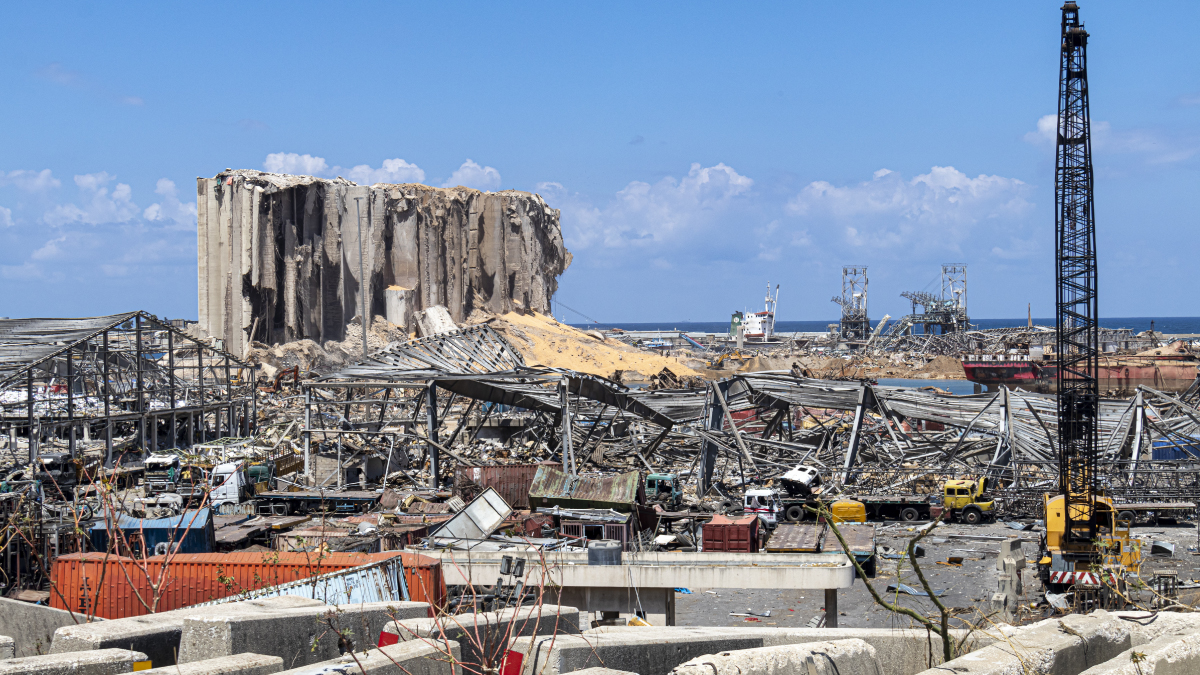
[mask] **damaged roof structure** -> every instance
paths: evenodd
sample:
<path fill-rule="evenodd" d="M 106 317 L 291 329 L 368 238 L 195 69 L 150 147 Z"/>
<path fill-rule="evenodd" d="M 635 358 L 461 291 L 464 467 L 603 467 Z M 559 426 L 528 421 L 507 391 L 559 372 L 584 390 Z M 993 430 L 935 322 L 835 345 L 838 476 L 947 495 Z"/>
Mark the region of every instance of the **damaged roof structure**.
<path fill-rule="evenodd" d="M 7 428 L 13 460 L 23 464 L 59 445 L 74 458 L 81 443 L 102 439 L 106 464 L 111 466 L 114 446 L 145 451 L 201 442 L 221 436 L 247 436 L 253 432 L 255 411 L 253 368 L 226 351 L 193 337 L 170 323 L 143 311 L 80 319 L 0 319 L 0 419 Z M 14 444 L 19 436 L 28 439 L 25 457 L 16 457 Z"/>

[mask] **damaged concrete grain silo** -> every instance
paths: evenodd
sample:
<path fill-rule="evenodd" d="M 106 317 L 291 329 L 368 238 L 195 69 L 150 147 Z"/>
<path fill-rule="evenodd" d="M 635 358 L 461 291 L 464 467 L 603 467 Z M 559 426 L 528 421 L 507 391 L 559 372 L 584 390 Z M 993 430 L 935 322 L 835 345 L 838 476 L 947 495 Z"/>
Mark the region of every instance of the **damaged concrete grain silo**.
<path fill-rule="evenodd" d="M 199 321 L 204 332 L 225 339 L 228 351 L 242 355 L 251 340 L 273 344 L 309 338 L 320 343 L 344 338 L 347 324 L 362 312 L 357 211 L 361 213 L 368 313 L 385 316 L 392 322 L 411 327 L 414 312 L 443 304 L 460 323 L 476 311 L 499 314 L 515 310 L 548 311 L 558 278 L 572 259 L 563 244 L 558 210 L 549 208 L 539 195 L 516 191 L 482 192 L 467 188 L 435 188 L 414 184 L 360 186 L 340 178 L 334 180 L 242 170 L 227 170 L 210 179 L 198 178 Z"/>

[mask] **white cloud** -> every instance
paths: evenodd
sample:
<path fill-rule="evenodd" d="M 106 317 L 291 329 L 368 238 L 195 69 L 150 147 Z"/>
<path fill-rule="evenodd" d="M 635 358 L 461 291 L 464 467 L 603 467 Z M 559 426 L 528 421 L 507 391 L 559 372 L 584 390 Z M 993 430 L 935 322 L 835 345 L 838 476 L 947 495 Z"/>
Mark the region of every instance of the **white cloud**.
<path fill-rule="evenodd" d="M 77 175 L 73 178 L 80 191 L 83 205 L 70 204 L 58 205 L 46 213 L 44 217 L 45 222 L 52 226 L 61 226 L 67 223 L 78 222 L 89 224 L 119 223 L 129 221 L 139 213 L 140 209 L 132 202 L 130 185 L 119 183 L 110 191 L 107 185 L 116 177 L 103 172 L 91 174 Z"/>
<path fill-rule="evenodd" d="M 12 218 L 12 213 L 10 209 L 0 206 L 0 227 L 10 227 L 14 225 L 14 222 Z"/>
<path fill-rule="evenodd" d="M 380 169 L 375 169 L 365 164 L 356 166 L 348 170 L 344 170 L 345 177 L 361 185 L 369 185 L 377 183 L 419 183 L 425 181 L 425 172 L 416 165 L 399 158 L 384 160 Z"/>
<path fill-rule="evenodd" d="M 582 250 L 594 246 L 611 247 L 640 246 L 698 236 L 726 216 L 748 195 L 754 181 L 722 163 L 703 169 L 699 163 L 693 163 L 687 175 L 681 179 L 667 176 L 652 184 L 635 180 L 618 192 L 610 203 L 600 209 L 578 195 L 572 195 L 559 183 L 542 183 L 537 186 L 538 192 L 546 194 L 551 204 L 563 210 L 564 235 L 570 248 Z"/>
<path fill-rule="evenodd" d="M 195 228 L 196 220 L 196 206 L 195 202 L 182 203 L 178 198 L 176 185 L 170 179 L 162 178 L 157 181 L 155 192 L 163 197 L 163 201 L 150 205 L 143 213 L 143 218 L 149 221 L 172 221 L 177 225 L 189 229 Z"/>
<path fill-rule="evenodd" d="M 40 192 L 61 186 L 59 179 L 54 178 L 50 169 L 45 169 L 41 171 L 21 170 L 16 170 L 6 173 L 0 172 L 0 185 L 10 184 L 26 192 Z"/>
<path fill-rule="evenodd" d="M 468 158 L 451 176 L 441 187 L 449 187 L 464 186 L 486 191 L 495 190 L 500 187 L 501 179 L 498 169 L 488 166 L 482 166 Z"/>
<path fill-rule="evenodd" d="M 31 254 L 31 258 L 38 260 L 52 259 L 58 257 L 62 252 L 60 245 L 66 242 L 67 236 L 62 234 L 62 236 L 49 240 L 41 247 L 37 249 Z"/>
<path fill-rule="evenodd" d="M 327 174 L 329 168 L 324 158 L 312 156 L 308 154 L 300 155 L 296 153 L 272 153 L 267 155 L 264 165 L 266 172 L 319 176 Z"/>
<path fill-rule="evenodd" d="M 0 265 L 0 276 L 6 279 L 15 280 L 27 280 L 35 278 L 39 278 L 43 276 L 41 269 L 36 265 L 30 262 L 19 265 Z"/>
<path fill-rule="evenodd" d="M 1025 199 L 1030 190 L 1024 182 L 1011 178 L 983 175 L 972 178 L 952 167 L 934 167 L 928 172 L 905 182 L 898 173 L 877 171 L 872 180 L 849 186 L 837 186 L 825 181 L 813 181 L 789 201 L 787 210 L 803 219 L 840 227 L 846 243 L 856 247 L 897 248 L 910 249 L 913 245 L 954 249 L 969 237 L 974 226 L 981 222 L 1017 218 L 1027 213 L 1033 206 Z"/>
<path fill-rule="evenodd" d="M 1114 130 L 1109 122 L 1092 120 L 1091 124 L 1092 148 L 1098 154 L 1125 154 L 1139 157 L 1148 164 L 1172 164 L 1188 160 L 1200 153 L 1200 141 L 1193 135 L 1175 133 L 1157 129 L 1139 128 L 1124 130 Z M 1027 132 L 1024 137 L 1026 142 L 1053 151 L 1057 140 L 1057 114 L 1049 114 L 1038 118 L 1036 131 Z"/>

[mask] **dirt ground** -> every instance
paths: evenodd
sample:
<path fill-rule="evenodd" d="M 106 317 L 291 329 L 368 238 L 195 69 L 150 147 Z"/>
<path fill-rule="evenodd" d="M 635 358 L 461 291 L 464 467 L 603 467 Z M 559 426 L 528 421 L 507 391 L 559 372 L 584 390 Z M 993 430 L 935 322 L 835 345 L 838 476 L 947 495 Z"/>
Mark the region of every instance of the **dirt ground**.
<path fill-rule="evenodd" d="M 940 597 L 947 607 L 956 608 L 957 615 L 977 623 L 987 611 L 991 596 L 997 587 L 997 543 L 954 539 L 947 535 L 979 534 L 1008 536 L 1015 533 L 1027 540 L 1022 546 L 1028 564 L 1023 573 L 1025 607 L 1041 600 L 1041 585 L 1033 566 L 1037 553 L 1039 532 L 1017 532 L 998 522 L 974 527 L 955 524 L 940 526 L 922 542 L 927 554 L 918 561 L 934 589 L 948 591 Z M 676 620 L 678 625 L 701 626 L 763 626 L 802 627 L 825 611 L 823 590 L 692 589 L 691 594 L 676 593 Z M 1143 565 L 1143 578 L 1153 577 L 1153 570 L 1177 569 L 1181 585 L 1189 579 L 1200 579 L 1200 556 L 1187 550 L 1197 546 L 1197 531 L 1193 523 L 1134 528 L 1134 536 L 1175 542 L 1175 554 L 1170 557 L 1147 557 Z M 889 612 L 875 604 L 859 579 L 852 587 L 838 592 L 839 625 L 845 627 L 908 627 L 916 622 L 907 617 Z M 936 609 L 928 599 L 885 593 L 885 588 L 897 580 L 897 561 L 880 560 L 876 578 L 869 581 L 887 599 L 917 609 L 927 615 L 936 615 Z M 901 550 L 913 535 L 907 524 L 881 523 L 877 543 Z M 920 590 L 920 581 L 907 563 L 899 574 L 900 582 Z M 936 563 L 958 555 L 965 559 L 961 568 Z M 770 610 L 770 617 L 734 617 L 731 612 L 745 613 L 748 609 L 760 614 Z M 1195 602 L 1197 590 L 1181 591 L 1181 600 Z M 1042 618 L 1041 610 L 1027 618 Z"/>

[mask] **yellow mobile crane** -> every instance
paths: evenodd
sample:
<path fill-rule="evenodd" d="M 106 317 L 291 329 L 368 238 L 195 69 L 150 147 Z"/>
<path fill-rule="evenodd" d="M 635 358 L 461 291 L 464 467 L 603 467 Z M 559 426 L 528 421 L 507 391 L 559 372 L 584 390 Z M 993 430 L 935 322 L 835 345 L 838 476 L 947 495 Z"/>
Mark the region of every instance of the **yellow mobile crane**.
<path fill-rule="evenodd" d="M 1059 493 L 1044 495 L 1044 528 L 1038 565 L 1039 575 L 1048 591 L 1062 592 L 1074 586 L 1119 583 L 1126 570 L 1140 564 L 1140 549 L 1129 533 L 1131 522 L 1117 522 L 1111 498 L 1100 495 L 1098 465 L 1099 396 L 1097 378 L 1099 353 L 1096 250 L 1086 57 L 1088 35 L 1079 19 L 1079 8 L 1073 0 L 1062 5 L 1060 76 L 1055 185 L 1056 223 L 1056 351 L 1059 361 L 1057 366 Z"/>

